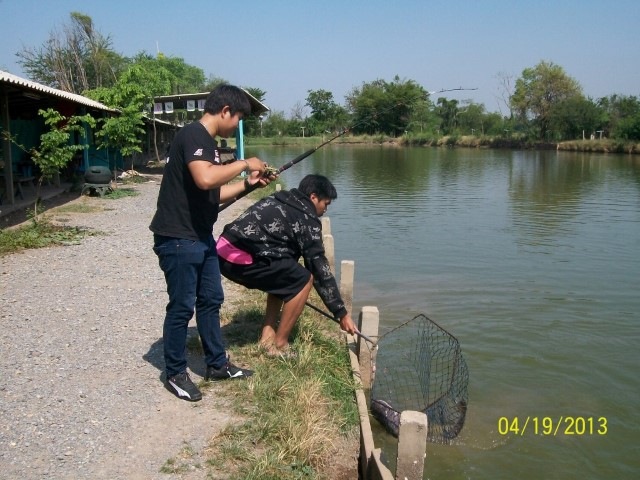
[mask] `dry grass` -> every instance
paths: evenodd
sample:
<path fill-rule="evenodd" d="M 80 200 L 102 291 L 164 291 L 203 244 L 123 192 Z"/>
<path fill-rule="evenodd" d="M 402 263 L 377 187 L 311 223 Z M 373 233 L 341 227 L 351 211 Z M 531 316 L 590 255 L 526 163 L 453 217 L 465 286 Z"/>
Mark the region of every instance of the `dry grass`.
<path fill-rule="evenodd" d="M 232 356 L 241 358 L 255 369 L 255 375 L 244 382 L 201 384 L 202 389 L 215 388 L 215 394 L 233 397 L 237 414 L 246 420 L 242 423 L 227 427 L 223 432 L 211 440 L 206 455 L 210 475 L 215 478 L 222 473 L 228 480 L 251 480 L 336 479 L 357 477 L 358 417 L 350 365 L 344 341 L 337 326 L 312 311 L 305 311 L 293 333 L 297 359 L 270 358 L 255 344 L 262 320 L 262 293 L 246 292 L 242 297 L 246 307 L 234 310 L 231 320 L 225 319 L 225 335 L 230 343 Z"/>

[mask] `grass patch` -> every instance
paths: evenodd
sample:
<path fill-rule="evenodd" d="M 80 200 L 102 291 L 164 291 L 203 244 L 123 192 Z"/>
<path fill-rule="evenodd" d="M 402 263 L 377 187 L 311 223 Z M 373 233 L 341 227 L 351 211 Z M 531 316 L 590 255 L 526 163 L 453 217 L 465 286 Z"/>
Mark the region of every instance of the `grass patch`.
<path fill-rule="evenodd" d="M 167 163 L 163 160 L 159 161 L 153 160 L 154 161 L 150 161 L 142 168 L 143 170 L 155 173 L 162 173 Z"/>
<path fill-rule="evenodd" d="M 277 180 L 272 182 L 264 188 L 259 188 L 249 193 L 247 197 L 255 201 L 259 200 L 272 194 L 275 193 L 277 184 L 280 184 L 282 189 L 286 188 L 284 181 L 279 178 Z"/>
<path fill-rule="evenodd" d="M 184 474 L 194 469 L 199 469 L 203 466 L 194 462 L 194 458 L 196 458 L 196 453 L 191 445 L 185 442 L 181 450 L 177 456 L 167 459 L 164 464 L 160 469 L 160 473 L 171 474 Z"/>
<path fill-rule="evenodd" d="M 242 423 L 228 427 L 211 441 L 206 463 L 213 469 L 226 472 L 229 480 L 273 479 L 286 480 L 331 478 L 326 471 L 339 448 L 335 441 L 355 434 L 359 421 L 349 357 L 343 338 L 337 326 L 311 310 L 306 309 L 294 328 L 292 345 L 298 355 L 298 359 L 275 359 L 266 356 L 256 343 L 260 332 L 263 318 L 263 294 L 251 291 L 246 294 L 256 301 L 246 309 L 236 310 L 232 318 L 224 328 L 233 358 L 242 358 L 255 369 L 254 376 L 243 382 L 201 383 L 201 389 L 215 388 L 215 395 L 224 394 L 231 399 L 237 414 L 245 419 Z"/>
<path fill-rule="evenodd" d="M 0 230 L 0 256 L 6 255 L 28 249 L 43 248 L 48 246 L 78 244 L 86 237 L 100 234 L 100 232 L 80 227 L 70 226 L 62 226 L 51 222 L 49 215 L 63 215 L 73 213 L 90 213 L 103 210 L 103 207 L 82 201 L 60 206 L 34 217 L 34 210 L 28 210 L 26 216 L 30 221 L 16 228 L 8 228 Z M 117 188 L 102 197 L 110 200 L 133 196 L 138 196 L 139 192 L 132 188 Z"/>
<path fill-rule="evenodd" d="M 53 214 L 85 213 L 93 213 L 98 212 L 103 210 L 102 207 L 85 202 L 75 202 L 70 204 L 58 207 L 49 211 Z"/>
<path fill-rule="evenodd" d="M 104 199 L 117 199 L 127 197 L 137 196 L 140 194 L 135 189 L 129 188 L 117 188 L 104 195 Z"/>
<path fill-rule="evenodd" d="M 123 184 L 138 184 L 145 183 L 149 180 L 143 176 L 139 174 L 138 175 L 134 175 L 123 178 L 121 180 Z"/>
<path fill-rule="evenodd" d="M 85 237 L 99 234 L 99 232 L 78 227 L 61 226 L 53 224 L 46 218 L 42 218 L 37 221 L 33 220 L 25 225 L 16 228 L 0 230 L 0 256 L 6 255 L 27 249 L 42 248 L 55 245 L 67 245 L 80 243 Z"/>
<path fill-rule="evenodd" d="M 606 139 L 596 139 L 592 140 L 577 140 L 560 142 L 557 147 L 559 150 L 594 153 L 622 153 L 635 154 L 640 153 L 640 143 L 635 143 L 631 141 L 627 141 Z"/>

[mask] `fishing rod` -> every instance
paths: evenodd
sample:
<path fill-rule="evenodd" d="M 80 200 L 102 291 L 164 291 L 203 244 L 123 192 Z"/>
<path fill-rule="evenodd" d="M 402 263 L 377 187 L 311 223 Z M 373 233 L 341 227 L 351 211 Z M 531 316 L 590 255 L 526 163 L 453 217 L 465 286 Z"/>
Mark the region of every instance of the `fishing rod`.
<path fill-rule="evenodd" d="M 352 127 L 346 129 L 315 147 L 306 151 L 280 167 L 276 169 L 268 169 L 266 173 L 269 175 L 278 175 L 308 157 L 321 148 L 337 139 L 338 138 L 344 135 L 351 130 Z M 247 189 L 239 194 L 235 198 L 220 206 L 218 210 L 222 211 L 232 204 L 236 201 L 258 188 L 258 182 L 250 186 L 249 184 Z"/>
<path fill-rule="evenodd" d="M 268 168 L 265 175 L 278 175 L 300 162 L 314 153 L 321 148 L 346 134 L 359 125 L 367 123 L 363 120 L 343 130 L 329 139 L 323 142 L 319 145 L 304 152 L 290 161 L 278 168 Z M 259 186 L 257 181 L 254 185 L 249 184 L 246 189 L 231 200 L 219 206 L 218 212 L 223 211 L 238 200 L 242 198 L 258 188 Z M 477 88 L 471 88 L 457 87 L 459 88 L 445 89 L 433 92 L 426 92 L 428 96 L 432 94 L 454 91 L 471 90 L 477 90 Z M 379 113 L 384 113 L 402 104 L 402 101 L 384 110 Z M 375 114 L 374 117 L 379 114 Z"/>
<path fill-rule="evenodd" d="M 321 309 L 308 302 L 305 302 L 305 305 L 312 309 L 337 323 L 340 323 L 340 320 Z M 356 335 L 370 343 L 375 347 L 377 346 L 375 342 L 369 337 L 356 330 Z"/>
<path fill-rule="evenodd" d="M 427 92 L 428 94 L 429 95 L 446 92 L 457 91 L 467 91 L 478 90 L 478 88 L 477 87 L 473 88 L 457 87 L 459 88 L 446 89 L 442 89 L 438 91 L 431 91 Z"/>

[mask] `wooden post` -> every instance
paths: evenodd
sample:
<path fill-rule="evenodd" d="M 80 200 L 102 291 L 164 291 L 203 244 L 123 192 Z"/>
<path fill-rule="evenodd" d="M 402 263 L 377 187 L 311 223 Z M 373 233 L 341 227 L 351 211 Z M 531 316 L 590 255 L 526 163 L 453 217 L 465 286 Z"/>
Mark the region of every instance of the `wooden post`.
<path fill-rule="evenodd" d="M 330 218 L 326 216 L 322 216 L 321 219 L 322 230 L 323 234 L 330 235 L 331 235 L 331 225 Z"/>
<path fill-rule="evenodd" d="M 334 276 L 336 275 L 335 264 L 335 254 L 334 239 L 332 235 L 323 234 L 323 242 L 325 251 L 325 255 L 328 261 L 331 271 Z"/>
<path fill-rule="evenodd" d="M 352 313 L 353 303 L 354 281 L 354 261 L 350 260 L 344 260 L 341 262 L 340 281 L 339 289 L 346 308 L 349 313 Z"/>
<path fill-rule="evenodd" d="M 365 341 L 358 337 L 357 348 L 360 369 L 363 387 L 370 390 L 373 380 L 373 368 L 377 351 L 376 347 L 370 350 L 370 346 L 367 345 Z M 358 328 L 363 335 L 374 338 L 378 338 L 379 318 L 379 312 L 377 307 L 373 306 L 364 306 L 361 311 L 358 321 Z"/>
<path fill-rule="evenodd" d="M 326 216 L 320 217 L 323 237 L 323 242 L 325 250 L 325 255 L 329 263 L 330 269 L 333 275 L 336 276 L 335 259 L 335 248 L 334 241 L 333 237 L 331 233 L 331 225 L 330 218 Z"/>
<path fill-rule="evenodd" d="M 427 432 L 428 424 L 427 416 L 424 412 L 410 411 L 403 411 L 400 416 L 400 422 L 398 438 L 398 450 L 395 480 L 420 480 L 423 478 L 426 455 Z"/>
<path fill-rule="evenodd" d="M 7 198 L 9 204 L 15 205 L 15 194 L 13 180 L 13 164 L 11 144 L 8 138 L 1 138 L 4 165 L 5 195 Z M 8 101 L 8 95 L 4 87 L 1 87 L 0 94 L 0 125 L 5 132 L 11 135 Z"/>

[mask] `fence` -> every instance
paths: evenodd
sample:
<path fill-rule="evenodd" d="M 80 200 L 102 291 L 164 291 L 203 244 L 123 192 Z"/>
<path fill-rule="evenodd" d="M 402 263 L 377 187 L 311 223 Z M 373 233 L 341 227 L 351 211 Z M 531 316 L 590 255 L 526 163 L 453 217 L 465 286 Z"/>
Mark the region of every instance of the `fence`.
<path fill-rule="evenodd" d="M 375 364 L 376 348 L 369 349 L 361 338 L 348 335 L 347 340 L 352 370 L 356 386 L 355 394 L 360 420 L 360 443 L 359 466 L 360 480 L 419 480 L 423 478 L 426 455 L 427 431 L 428 427 L 426 413 L 407 410 L 401 413 L 398 440 L 396 469 L 395 476 L 381 461 L 381 449 L 375 447 L 370 421 L 365 389 L 370 390 L 373 380 L 373 372 L 371 366 Z M 340 272 L 340 291 L 348 311 L 352 311 L 353 301 L 355 265 L 353 261 L 342 260 Z M 378 308 L 374 306 L 363 306 L 358 317 L 358 327 L 362 334 L 374 339 L 378 338 L 379 316 Z M 323 238 L 326 255 L 331 267 L 332 272 L 336 274 L 334 244 L 329 218 L 322 217 Z"/>

